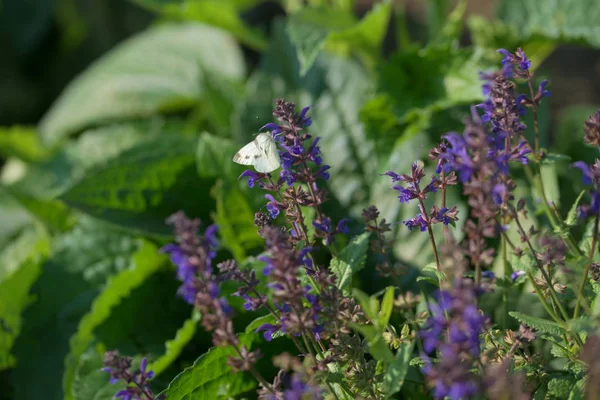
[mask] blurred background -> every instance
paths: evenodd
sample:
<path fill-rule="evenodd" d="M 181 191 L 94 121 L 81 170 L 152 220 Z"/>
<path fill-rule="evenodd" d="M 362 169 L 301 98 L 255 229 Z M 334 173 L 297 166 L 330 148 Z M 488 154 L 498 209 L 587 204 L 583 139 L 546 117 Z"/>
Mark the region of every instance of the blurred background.
<path fill-rule="evenodd" d="M 36 124 L 68 83 L 91 63 L 120 42 L 134 34 L 141 31 L 160 18 L 149 8 L 162 0 L 131 1 L 117 0 L 1 0 L 0 8 L 0 125 L 27 124 Z M 580 46 L 561 45 L 545 60 L 541 70 L 552 79 L 552 109 L 559 111 L 567 104 L 600 104 L 600 51 Z M 240 14 L 246 23 L 266 31 L 275 17 L 286 13 L 279 3 L 266 1 L 244 11 Z M 394 6 L 405 8 L 412 36 L 424 38 L 426 30 L 427 2 L 419 0 L 396 1 Z M 481 15 L 491 19 L 495 18 L 499 1 L 481 0 L 469 0 L 466 15 Z M 356 15 L 363 15 L 372 6 L 372 2 L 361 0 L 354 7 Z M 245 54 L 251 65 L 255 65 L 260 55 L 246 46 Z M 390 54 L 397 45 L 391 35 L 385 43 L 384 52 Z M 462 41 L 467 44 L 470 39 L 466 29 Z"/>
<path fill-rule="evenodd" d="M 211 339 L 190 316 L 191 307 L 175 296 L 178 284 L 172 265 L 157 249 L 173 239 L 164 219 L 176 211 L 220 224 L 222 249 L 218 260 L 234 258 L 242 264 L 265 249 L 253 223 L 254 213 L 265 205 L 264 193 L 237 179 L 244 168 L 231 162 L 232 155 L 269 121 L 274 100 L 283 96 L 302 107 L 311 105 L 311 133 L 318 134 L 325 162 L 332 165 L 325 211 L 334 221 L 349 217 L 353 236 L 364 231 L 361 210 L 374 203 L 393 226 L 394 255 L 405 274 L 395 278 L 407 289 L 433 257 L 427 237 L 396 223 L 415 216 L 415 208 L 399 206 L 396 194 L 379 174 L 390 169 L 400 173 L 408 171 L 415 156 L 423 159 L 444 132 L 461 130 L 470 105 L 483 101 L 479 71 L 500 68 L 499 48 L 525 48 L 539 78 L 549 78 L 551 95 L 540 109 L 542 144 L 558 154 L 542 170 L 549 197 L 565 216 L 581 189 L 579 173 L 568 168 L 568 160 L 592 160 L 598 150 L 583 145 L 583 123 L 600 105 L 600 4 L 597 0 L 397 1 L 307 0 L 0 0 L 0 327 L 0 400 L 111 399 L 115 390 L 100 371 L 102 349 L 118 348 L 124 353 L 165 360 L 153 383 L 163 391 L 175 376 L 211 347 Z M 390 284 L 388 280 L 365 268 L 352 285 L 372 294 Z M 527 198 L 532 224 L 540 214 L 538 196 L 522 172 L 518 173 L 519 196 Z M 165 344 L 185 325 L 189 330 L 174 354 L 165 354 Z M 531 307 L 531 292 L 509 293 L 517 311 Z M 239 301 L 236 331 L 240 332 L 258 315 L 245 312 Z M 447 200 L 466 215 L 467 203 L 454 191 Z M 109 298 L 118 278 L 132 283 L 123 294 Z M 127 274 L 140 263 L 149 269 L 137 280 L 129 280 Z M 91 306 L 99 301 L 108 306 L 99 312 Z M 463 221 L 458 222 L 456 232 L 459 241 Z M 495 313 L 494 301 L 485 312 Z M 105 397 L 93 397 L 101 389 Z"/>

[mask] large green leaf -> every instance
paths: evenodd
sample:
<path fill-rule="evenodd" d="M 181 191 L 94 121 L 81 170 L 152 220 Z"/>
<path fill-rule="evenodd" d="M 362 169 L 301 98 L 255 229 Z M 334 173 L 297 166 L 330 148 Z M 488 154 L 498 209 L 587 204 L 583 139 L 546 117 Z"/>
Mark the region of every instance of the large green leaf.
<path fill-rule="evenodd" d="M 389 95 L 393 101 L 394 109 L 398 117 L 402 119 L 408 118 L 409 112 L 438 111 L 459 105 L 478 101 L 483 98 L 480 87 L 479 72 L 486 69 L 489 65 L 482 57 L 483 53 L 470 50 L 460 50 L 447 46 L 435 46 L 424 49 L 413 48 L 407 51 L 393 55 L 381 69 L 378 82 L 378 86 L 380 91 Z"/>
<path fill-rule="evenodd" d="M 329 7 L 312 8 L 308 7 L 301 9 L 290 16 L 287 29 L 291 39 L 297 49 L 297 53 L 300 64 L 300 74 L 304 76 L 314 63 L 320 51 L 328 44 L 335 47 L 345 47 L 362 55 L 366 54 L 376 58 L 386 32 L 391 10 L 390 2 L 386 1 L 375 5 L 361 21 L 357 21 L 353 14 L 349 12 Z"/>
<path fill-rule="evenodd" d="M 132 290 L 143 283 L 145 279 L 156 271 L 166 260 L 165 256 L 158 253 L 158 248 L 146 241 L 141 249 L 133 256 L 131 268 L 123 271 L 110 280 L 100 295 L 95 299 L 91 310 L 81 319 L 76 333 L 69 341 L 70 352 L 65 359 L 65 371 L 63 379 L 63 386 L 66 400 L 73 399 L 72 387 L 75 374 L 81 356 L 87 349 L 94 339 L 94 329 L 109 317 L 112 308 L 116 307 Z"/>
<path fill-rule="evenodd" d="M 21 317 L 22 312 L 32 299 L 29 294 L 30 289 L 37 279 L 41 271 L 40 265 L 40 261 L 32 257 L 21 265 L 19 269 L 8 278 L 0 283 L 0 318 L 2 325 L 0 328 L 0 371 L 7 368 L 14 366 L 15 359 L 11 354 L 11 350 L 15 340 L 20 333 L 22 324 Z"/>
<path fill-rule="evenodd" d="M 594 0 L 550 0 L 522 2 L 517 0 L 505 0 L 500 2 L 499 15 L 501 19 L 525 37 L 540 36 L 557 41 L 572 43 L 583 43 L 600 48 L 600 27 L 597 23 L 600 19 L 600 3 Z"/>
<path fill-rule="evenodd" d="M 132 230 L 155 234 L 170 234 L 170 229 L 164 222 L 169 215 L 179 210 L 183 210 L 190 215 L 207 220 L 214 203 L 209 197 L 207 193 L 213 181 L 200 179 L 197 174 L 195 157 L 196 145 L 195 139 L 171 135 L 144 142 L 122 153 L 114 159 L 87 171 L 82 179 L 61 197 L 69 205 L 97 218 Z"/>
<path fill-rule="evenodd" d="M 99 354 L 95 349 L 91 349 L 80 357 L 80 361 L 76 373 L 73 384 L 73 400 L 109 400 L 114 399 L 115 394 L 120 390 L 124 389 L 125 385 L 123 379 L 112 385 L 109 381 L 109 376 L 106 372 L 102 371 L 103 366 L 103 355 Z"/>
<path fill-rule="evenodd" d="M 352 239 L 350 243 L 343 249 L 337 257 L 333 258 L 330 264 L 330 269 L 336 277 L 338 288 L 346 292 L 349 291 L 352 275 L 362 269 L 366 260 L 366 256 L 369 244 L 370 233 L 364 233 Z"/>
<path fill-rule="evenodd" d="M 248 46 L 256 50 L 263 50 L 266 45 L 266 41 L 262 32 L 246 24 L 240 15 L 241 11 L 249 7 L 255 1 L 221 0 L 186 0 L 173 4 L 168 4 L 161 7 L 153 7 L 154 10 L 160 12 L 167 18 L 177 20 L 200 22 L 220 28 L 230 33 L 237 39 Z M 134 0 L 140 4 L 148 3 L 148 0 Z"/>
<path fill-rule="evenodd" d="M 186 320 L 181 328 L 177 330 L 175 337 L 165 343 L 165 353 L 162 355 L 148 366 L 148 370 L 153 371 L 157 376 L 161 373 L 170 365 L 174 362 L 176 358 L 180 355 L 184 348 L 193 337 L 195 333 L 201 317 L 200 313 L 196 311 L 193 311 L 192 316 Z"/>
<path fill-rule="evenodd" d="M 230 398 L 253 389 L 256 385 L 254 379 L 241 372 L 233 373 L 227 364 L 230 357 L 238 353 L 231 347 L 214 347 L 197 359 L 193 365 L 176 376 L 165 391 L 160 393 L 170 400 L 181 400 L 185 399 L 204 400 L 214 400 Z M 243 334 L 239 342 L 249 347 L 254 334 Z"/>
<path fill-rule="evenodd" d="M 245 66 L 240 49 L 231 36 L 219 30 L 199 24 L 164 24 L 144 32 L 120 45 L 98 61 L 72 82 L 44 117 L 40 125 L 40 132 L 46 143 L 54 143 L 71 134 L 104 122 L 144 117 L 160 112 L 187 109 L 196 104 L 203 95 L 204 81 L 209 74 L 210 79 L 241 80 L 245 73 Z"/>

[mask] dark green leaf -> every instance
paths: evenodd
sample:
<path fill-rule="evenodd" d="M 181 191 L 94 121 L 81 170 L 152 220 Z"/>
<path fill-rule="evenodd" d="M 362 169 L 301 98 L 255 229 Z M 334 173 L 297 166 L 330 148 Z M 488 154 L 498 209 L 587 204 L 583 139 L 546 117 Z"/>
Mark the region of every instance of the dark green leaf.
<path fill-rule="evenodd" d="M 393 55 L 382 68 L 378 82 L 378 86 L 380 91 L 389 95 L 393 101 L 396 115 L 402 119 L 408 118 L 411 112 L 438 111 L 458 105 L 479 101 L 482 97 L 478 72 L 487 68 L 487 64 L 480 53 L 469 50 L 458 50 L 444 46 L 436 46 L 425 49 L 412 48 L 408 51 Z"/>
<path fill-rule="evenodd" d="M 238 355 L 232 347 L 214 347 L 195 361 L 193 365 L 176 376 L 165 391 L 160 393 L 170 400 L 181 400 L 185 399 L 204 400 L 214 400 L 230 398 L 253 389 L 257 385 L 254 379 L 240 372 L 235 374 L 227 364 L 230 357 Z M 242 345 L 250 346 L 253 335 L 248 334 L 242 336 L 240 340 Z"/>
<path fill-rule="evenodd" d="M 61 198 L 69 205 L 94 217 L 131 230 L 154 234 L 170 234 L 170 229 L 164 222 L 169 215 L 179 210 L 206 221 L 210 210 L 214 204 L 206 194 L 213 182 L 198 178 L 196 169 L 195 156 L 196 143 L 194 139 L 177 136 L 164 136 L 157 139 L 146 141 L 122 153 L 115 158 L 104 164 L 87 171 L 81 181 L 68 190 Z M 206 193 L 201 197 L 193 196 L 194 193 Z"/>
<path fill-rule="evenodd" d="M 191 317 L 185 321 L 182 327 L 177 332 L 174 338 L 165 343 L 165 353 L 149 365 L 148 364 L 148 369 L 154 372 L 156 376 L 162 373 L 168 366 L 172 364 L 181 353 L 184 348 L 193 337 L 195 333 L 201 317 L 200 313 L 194 310 Z"/>
<path fill-rule="evenodd" d="M 236 42 L 224 32 L 204 25 L 188 23 L 184 24 L 162 24 L 126 41 L 101 59 L 71 83 L 43 119 L 40 126 L 41 137 L 48 143 L 56 143 L 71 134 L 76 133 L 88 127 L 109 121 L 139 118 L 161 112 L 188 109 L 203 97 L 203 82 L 206 70 L 212 79 L 241 80 L 245 73 L 245 64 L 240 50 Z"/>
<path fill-rule="evenodd" d="M 238 262 L 242 262 L 246 257 L 246 251 L 264 245 L 264 240 L 257 234 L 257 227 L 253 224 L 254 218 L 254 212 L 243 193 L 235 186 L 232 186 L 219 181 L 215 189 L 217 204 L 214 218 L 219 227 L 219 234 L 223 244 L 234 256 Z"/>
<path fill-rule="evenodd" d="M 11 350 L 15 340 L 20 333 L 22 324 L 21 314 L 32 300 L 29 293 L 31 286 L 35 283 L 41 272 L 40 261 L 36 259 L 33 257 L 26 261 L 8 278 L 0 282 L 0 321 L 2 325 L 0 327 L 0 371 L 14 366 L 15 359 L 11 354 Z"/>
<path fill-rule="evenodd" d="M 133 257 L 131 268 L 123 271 L 110 280 L 100 295 L 95 299 L 91 310 L 81 319 L 76 333 L 71 338 L 69 342 L 70 351 L 65 360 L 65 372 L 63 378 L 63 385 L 66 400 L 73 399 L 72 386 L 80 357 L 87 349 L 94 339 L 94 329 L 109 317 L 112 308 L 116 307 L 133 289 L 142 284 L 147 277 L 156 272 L 159 267 L 164 264 L 166 257 L 158 253 L 158 249 L 147 241 Z"/>
<path fill-rule="evenodd" d="M 337 257 L 333 258 L 330 264 L 330 269 L 336 277 L 337 287 L 344 292 L 348 292 L 351 284 L 351 280 L 353 275 L 364 267 L 364 265 L 369 244 L 370 233 L 366 232 L 352 239 L 350 243 L 343 249 Z"/>
<path fill-rule="evenodd" d="M 406 341 L 401 343 L 399 348 L 396 354 L 395 359 L 392 363 L 388 365 L 383 378 L 383 386 L 387 397 L 388 397 L 400 391 L 402 387 L 410 365 L 409 365 L 413 352 L 413 347 L 414 343 L 411 341 Z"/>

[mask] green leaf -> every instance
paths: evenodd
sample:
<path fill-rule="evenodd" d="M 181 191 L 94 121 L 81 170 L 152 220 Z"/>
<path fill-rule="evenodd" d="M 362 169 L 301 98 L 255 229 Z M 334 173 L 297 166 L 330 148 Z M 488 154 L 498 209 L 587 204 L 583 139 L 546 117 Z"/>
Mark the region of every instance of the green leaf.
<path fill-rule="evenodd" d="M 24 230 L 4 247 L 0 253 L 0 284 L 12 276 L 28 259 L 36 257 L 43 258 L 49 254 L 50 250 L 50 242 L 46 233 L 40 228 L 30 227 Z"/>
<path fill-rule="evenodd" d="M 381 331 L 379 328 L 372 325 L 367 325 L 349 324 L 352 328 L 362 334 L 366 339 L 369 352 L 376 360 L 390 364 L 395 361 L 394 355 L 385 341 Z"/>
<path fill-rule="evenodd" d="M 255 50 L 263 50 L 266 46 L 266 41 L 261 31 L 254 29 L 243 21 L 240 15 L 241 12 L 247 10 L 258 2 L 253 0 L 249 1 L 227 0 L 223 1 L 203 0 L 187 0 L 167 3 L 151 0 L 132 0 L 136 3 L 153 11 L 161 14 L 168 19 L 200 22 L 223 29 L 231 34 L 243 43 Z"/>
<path fill-rule="evenodd" d="M 517 0 L 505 0 L 500 3 L 499 14 L 500 19 L 518 32 L 524 38 L 539 36 L 563 43 L 587 44 L 596 47 L 600 47 L 600 28 L 597 23 L 600 18 L 600 4 L 594 0 L 562 0 L 539 2 L 521 2 Z"/>
<path fill-rule="evenodd" d="M 237 149 L 231 140 L 221 137 L 215 136 L 205 132 L 199 137 L 196 156 L 198 172 L 201 177 L 220 177 L 225 179 L 236 178 L 235 173 L 238 169 L 234 169 L 235 165 L 232 160 L 235 154 Z"/>
<path fill-rule="evenodd" d="M 68 205 L 101 220 L 135 231 L 158 235 L 170 235 L 170 229 L 164 222 L 167 217 L 178 210 L 182 210 L 190 215 L 207 221 L 209 212 L 215 206 L 208 196 L 197 197 L 190 194 L 195 192 L 206 193 L 212 185 L 212 181 L 200 179 L 196 173 L 195 158 L 196 141 L 191 138 L 170 135 L 143 142 L 120 154 L 115 158 L 86 172 L 82 179 L 65 193 L 61 197 Z"/>
<path fill-rule="evenodd" d="M 567 156 L 569 155 L 554 153 L 549 153 L 542 159 L 541 164 L 550 164 L 563 163 L 567 163 L 571 162 L 571 157 Z"/>
<path fill-rule="evenodd" d="M 570 393 L 573 388 L 575 383 L 572 378 L 552 378 L 548 383 L 548 394 L 552 395 L 555 398 L 559 398 L 565 399 L 569 397 Z"/>
<path fill-rule="evenodd" d="M 395 360 L 387 366 L 383 379 L 383 388 L 385 393 L 388 398 L 401 390 L 407 373 L 410 365 L 410 361 L 413 353 L 414 342 L 406 341 L 401 343 L 395 357 Z"/>
<path fill-rule="evenodd" d="M 332 259 L 329 267 L 330 269 L 336 277 L 337 288 L 348 293 L 351 283 L 352 276 L 363 268 L 366 260 L 366 256 L 369 244 L 370 233 L 367 232 L 353 238 L 349 244 L 340 252 L 339 256 Z"/>
<path fill-rule="evenodd" d="M 265 241 L 258 235 L 256 226 L 254 224 L 254 212 L 244 194 L 237 187 L 228 185 L 219 180 L 214 190 L 216 197 L 216 213 L 214 217 L 215 222 L 219 227 L 219 233 L 223 246 L 229 250 L 237 261 L 241 262 L 246 259 L 246 252 L 251 249 L 263 246 Z"/>
<path fill-rule="evenodd" d="M 509 315 L 518 320 L 518 321 L 527 325 L 534 329 L 550 334 L 557 335 L 561 335 L 566 333 L 566 330 L 561 326 L 555 322 L 540 318 L 523 314 L 519 312 L 509 312 Z"/>
<path fill-rule="evenodd" d="M 254 379 L 242 373 L 233 373 L 227 364 L 230 357 L 238 355 L 232 347 L 214 347 L 198 358 L 193 365 L 185 370 L 175 377 L 166 390 L 160 393 L 170 400 L 193 399 L 198 400 L 227 399 L 253 389 L 257 385 Z M 253 335 L 242 335 L 240 342 L 249 347 Z"/>
<path fill-rule="evenodd" d="M 482 54 L 471 50 L 450 48 L 446 46 L 435 46 L 424 49 L 412 48 L 404 52 L 393 55 L 382 67 L 378 81 L 378 86 L 381 93 L 388 94 L 393 102 L 395 114 L 402 120 L 406 120 L 413 112 L 433 112 L 464 104 L 468 104 L 482 99 L 478 72 L 487 69 L 489 63 L 483 58 Z"/>
<path fill-rule="evenodd" d="M 160 374 L 176 360 L 190 340 L 192 340 L 197 328 L 197 326 L 201 318 L 201 314 L 194 310 L 191 317 L 185 321 L 182 327 L 177 332 L 173 340 L 170 340 L 165 343 L 165 353 L 160 357 L 151 363 L 147 368 L 155 373 L 156 377 Z"/>
<path fill-rule="evenodd" d="M 209 73 L 211 79 L 240 81 L 245 76 L 245 65 L 240 48 L 231 36 L 219 30 L 199 24 L 188 23 L 184 24 L 162 24 L 125 41 L 98 61 L 72 82 L 44 117 L 40 125 L 40 134 L 46 143 L 53 144 L 72 134 L 79 132 L 88 127 L 110 121 L 140 118 L 167 111 L 177 111 L 192 108 L 203 96 L 203 82 Z"/>
<path fill-rule="evenodd" d="M 111 385 L 108 373 L 101 370 L 104 366 L 103 359 L 103 355 L 99 354 L 95 349 L 90 349 L 83 354 L 80 358 L 73 384 L 73 400 L 112 400 L 117 392 L 125 388 L 125 383 L 122 379 Z"/>
<path fill-rule="evenodd" d="M 76 223 L 76 216 L 68 209 L 64 203 L 58 200 L 41 200 L 29 195 L 14 189 L 6 188 L 6 191 L 16 200 L 35 218 L 52 230 L 63 232 L 71 228 Z"/>
<path fill-rule="evenodd" d="M 430 32 L 430 38 L 433 39 L 429 44 L 441 45 L 445 44 L 454 46 L 458 44 L 458 41 L 463 32 L 463 22 L 467 4 L 466 0 L 460 0 L 451 12 L 449 10 L 449 4 L 447 0 L 433 0 L 429 2 L 428 15 L 434 17 L 428 25 Z M 433 9 L 437 10 L 432 13 Z"/>
<path fill-rule="evenodd" d="M 361 307 L 365 313 L 368 319 L 372 321 L 376 321 L 378 317 L 379 307 L 379 303 L 375 295 L 370 297 L 365 293 L 356 288 L 352 290 L 353 296 L 357 299 Z"/>
<path fill-rule="evenodd" d="M 391 6 L 389 0 L 374 6 L 361 21 L 357 22 L 352 14 L 346 11 L 329 7 L 322 7 L 318 8 L 306 7 L 301 9 L 290 16 L 287 28 L 288 33 L 292 42 L 297 48 L 297 53 L 300 64 L 300 75 L 304 76 L 312 66 L 321 50 L 328 44 L 334 47 L 342 46 L 362 54 L 373 55 L 377 53 L 387 30 L 387 26 L 390 16 Z"/>
<path fill-rule="evenodd" d="M 255 333 L 256 329 L 257 329 L 264 324 L 273 324 L 277 323 L 277 321 L 275 317 L 271 314 L 267 314 L 267 315 L 262 316 L 255 319 L 246 327 L 245 332 L 245 333 L 249 334 L 251 333 Z"/>
<path fill-rule="evenodd" d="M 585 379 L 581 379 L 576 382 L 571 391 L 569 394 L 568 400 L 584 400 L 585 398 Z"/>
<path fill-rule="evenodd" d="M 48 157 L 48 149 L 43 147 L 41 143 L 34 127 L 16 126 L 10 127 L 0 127 L 0 154 L 6 158 L 11 157 L 15 157 L 26 162 L 33 162 L 40 161 Z"/>
<path fill-rule="evenodd" d="M 110 316 L 111 309 L 119 305 L 123 299 L 129 295 L 132 290 L 142 284 L 149 276 L 155 272 L 164 264 L 166 257 L 158 253 L 157 247 L 145 241 L 141 249 L 133 256 L 131 268 L 123 271 L 109 280 L 107 286 L 94 301 L 91 309 L 80 321 L 77 331 L 71 338 L 69 342 L 70 351 L 65 360 L 65 370 L 63 378 L 63 384 L 66 400 L 73 399 L 72 386 L 81 355 L 85 352 L 94 339 L 94 329 Z"/>
<path fill-rule="evenodd" d="M 528 273 L 534 274 L 538 271 L 537 264 L 535 260 L 532 256 L 527 253 L 525 253 L 520 256 L 512 255 L 511 260 L 511 264 L 515 270 L 522 270 Z"/>
<path fill-rule="evenodd" d="M 584 189 L 578 196 L 575 201 L 571 207 L 565 220 L 565 224 L 568 226 L 575 226 L 577 222 L 577 213 L 578 215 L 577 209 L 580 202 L 586 192 Z"/>
<path fill-rule="evenodd" d="M 394 296 L 394 291 L 395 289 L 392 285 L 386 288 L 384 295 L 382 299 L 381 306 L 378 315 L 377 323 L 379 327 L 384 328 L 387 326 L 393 310 Z"/>
<path fill-rule="evenodd" d="M 41 273 L 40 260 L 35 260 L 35 256 L 31 258 L 23 263 L 11 276 L 0 283 L 0 371 L 14 366 L 15 360 L 11 354 L 11 350 L 15 340 L 20 333 L 22 324 L 21 315 L 22 311 L 27 307 L 32 300 L 29 294 L 30 289 Z"/>

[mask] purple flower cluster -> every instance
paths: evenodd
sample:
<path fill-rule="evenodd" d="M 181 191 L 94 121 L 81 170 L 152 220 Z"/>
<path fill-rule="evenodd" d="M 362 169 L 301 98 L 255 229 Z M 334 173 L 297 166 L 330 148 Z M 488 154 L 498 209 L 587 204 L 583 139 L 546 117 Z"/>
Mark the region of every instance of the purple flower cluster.
<path fill-rule="evenodd" d="M 203 237 L 198 236 L 197 232 L 200 226 L 200 220 L 189 220 L 182 212 L 175 213 L 166 221 L 170 224 L 174 225 L 176 230 L 177 244 L 169 244 L 163 247 L 161 251 L 170 255 L 172 261 L 177 267 L 177 277 L 182 283 L 177 293 L 189 304 L 193 304 L 199 291 L 203 288 L 203 284 L 207 284 L 212 287 L 206 291 L 218 296 L 218 287 L 206 281 L 211 279 L 213 271 L 212 262 L 215 256 L 218 244 L 216 238 L 218 228 L 215 224 L 207 227 Z"/>
<path fill-rule="evenodd" d="M 258 357 L 258 352 L 251 352 L 244 346 L 239 347 L 239 341 L 234 331 L 232 317 L 233 312 L 226 298 L 221 295 L 219 284 L 226 280 L 236 280 L 245 284 L 236 294 L 243 297 L 255 290 L 258 281 L 253 273 L 242 273 L 233 260 L 226 261 L 218 265 L 219 274 L 213 267 L 212 262 L 216 255 L 217 244 L 216 237 L 217 226 L 211 225 L 205 231 L 204 236 L 198 236 L 198 230 L 201 224 L 199 220 L 187 218 L 183 212 L 177 212 L 166 221 L 174 226 L 176 243 L 163 247 L 162 251 L 171 255 L 172 262 L 177 266 L 177 277 L 184 282 L 179 291 L 180 295 L 189 303 L 193 304 L 202 314 L 202 326 L 208 331 L 213 333 L 213 343 L 217 346 L 224 346 L 231 345 L 237 347 L 240 357 L 230 359 L 230 365 L 235 369 L 248 370 Z M 266 300 L 261 296 L 256 296 L 255 303 L 259 305 Z"/>
<path fill-rule="evenodd" d="M 334 226 L 330 218 L 324 215 L 321 209 L 321 205 L 326 199 L 326 192 L 317 184 L 319 180 L 327 181 L 330 177 L 329 172 L 330 166 L 323 163 L 322 154 L 319 145 L 321 139 L 303 131 L 313 123 L 308 115 L 309 107 L 304 107 L 300 113 L 295 112 L 295 104 L 281 99 L 277 99 L 273 113 L 280 123 L 268 123 L 260 129 L 269 130 L 281 148 L 280 155 L 282 169 L 276 181 L 271 178 L 270 174 L 263 174 L 248 170 L 243 172 L 240 177 L 247 178 L 249 187 L 253 188 L 257 184 L 271 193 L 265 195 L 267 202 L 266 206 L 269 216 L 274 219 L 283 213 L 291 227 L 290 231 L 292 240 L 304 240 L 308 243 L 307 230 L 300 207 L 313 207 L 316 212 L 316 217 L 313 223 L 316 233 L 316 237 L 322 238 L 327 246 L 333 242 L 334 236 L 340 233 L 347 233 L 347 220 L 343 220 Z"/>
<path fill-rule="evenodd" d="M 447 396 L 453 400 L 472 398 L 481 390 L 480 378 L 471 371 L 480 354 L 480 341 L 479 337 L 486 323 L 486 319 L 480 312 L 476 304 L 477 291 L 472 281 L 468 280 L 457 280 L 450 290 L 437 292 L 437 303 L 429 304 L 431 314 L 419 334 L 422 340 L 425 352 L 430 353 L 437 351 L 438 357 L 438 362 L 434 364 L 425 356 L 426 363 L 423 369 L 429 383 L 434 387 L 434 394 L 436 398 L 443 398 Z"/>
<path fill-rule="evenodd" d="M 421 231 L 425 231 L 432 225 L 437 223 L 450 224 L 457 220 L 457 214 L 458 212 L 456 207 L 451 208 L 433 206 L 429 213 L 426 212 L 424 202 L 427 199 L 428 193 L 437 192 L 438 187 L 443 184 L 451 184 L 455 183 L 447 180 L 444 175 L 444 180 L 432 175 L 430 182 L 423 188 L 420 187 L 421 181 L 425 176 L 424 168 L 418 162 L 414 162 L 411 167 L 411 174 L 398 174 L 392 171 L 388 171 L 383 174 L 389 176 L 393 182 L 403 182 L 404 185 L 400 184 L 394 185 L 392 188 L 400 193 L 398 197 L 401 203 L 408 203 L 413 200 L 417 200 L 419 204 L 419 208 L 421 212 L 411 219 L 402 222 L 410 230 L 417 228 Z M 437 165 L 442 166 L 441 162 Z"/>
<path fill-rule="evenodd" d="M 140 369 L 134 372 L 131 369 L 132 361 L 131 357 L 121 356 L 117 350 L 106 352 L 104 358 L 104 368 L 101 370 L 110 374 L 110 383 L 113 384 L 120 380 L 124 380 L 128 386 L 124 389 L 116 393 L 115 397 L 124 400 L 153 400 L 155 398 L 150 388 L 148 381 L 154 377 L 154 372 L 146 370 L 147 366 L 147 359 L 143 358 L 140 365 Z"/>
<path fill-rule="evenodd" d="M 314 274 L 312 261 L 307 255 L 311 249 L 307 247 L 299 251 L 290 243 L 287 232 L 277 227 L 268 227 L 263 231 L 266 244 L 267 255 L 260 257 L 266 264 L 263 273 L 269 277 L 268 287 L 272 290 L 272 297 L 278 312 L 278 322 L 274 324 L 265 324 L 257 329 L 262 332 L 266 340 L 270 341 L 276 332 L 280 332 L 296 336 L 303 334 L 309 334 L 319 340 L 323 327 L 319 324 L 318 317 L 321 307 L 319 297 L 310 293 L 310 286 L 303 286 L 299 278 L 299 268 L 305 268 L 308 274 Z"/>
<path fill-rule="evenodd" d="M 592 216 L 596 216 L 600 214 L 600 159 L 597 158 L 591 166 L 581 160 L 572 164 L 573 167 L 580 169 L 583 175 L 582 179 L 584 184 L 593 186 L 590 191 L 591 203 L 583 205 L 578 208 L 580 218 L 586 218 Z"/>

